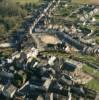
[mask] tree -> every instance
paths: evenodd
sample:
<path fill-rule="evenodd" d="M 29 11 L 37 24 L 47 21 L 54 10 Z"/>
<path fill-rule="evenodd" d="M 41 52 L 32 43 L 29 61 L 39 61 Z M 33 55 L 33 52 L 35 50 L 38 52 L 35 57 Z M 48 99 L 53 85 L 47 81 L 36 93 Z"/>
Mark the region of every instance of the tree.
<path fill-rule="evenodd" d="M 14 17 L 5 17 L 4 19 L 4 23 L 7 29 L 8 30 L 9 30 L 15 26 L 16 25 L 16 21 Z"/>
<path fill-rule="evenodd" d="M 16 4 L 16 2 L 12 0 L 2 0 L 4 1 L 0 2 L 0 15 L 5 16 L 5 15 L 10 16 L 23 16 L 24 14 L 24 17 L 27 13 L 25 10 L 20 7 L 20 5 Z"/>
<path fill-rule="evenodd" d="M 4 35 L 6 33 L 5 28 L 6 27 L 2 24 L 0 24 L 0 37 Z"/>

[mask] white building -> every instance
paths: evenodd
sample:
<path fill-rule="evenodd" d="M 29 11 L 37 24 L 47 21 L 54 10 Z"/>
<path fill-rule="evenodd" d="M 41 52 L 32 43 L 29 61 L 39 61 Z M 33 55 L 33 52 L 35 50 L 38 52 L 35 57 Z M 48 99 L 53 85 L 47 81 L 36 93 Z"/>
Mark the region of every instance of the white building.
<path fill-rule="evenodd" d="M 92 17 L 94 13 L 92 12 L 94 11 L 90 11 L 89 14 L 90 17 Z"/>
<path fill-rule="evenodd" d="M 4 89 L 4 85 L 0 84 L 0 91 L 1 93 Z"/>
<path fill-rule="evenodd" d="M 95 13 L 97 13 L 99 10 L 98 8 L 96 8 L 92 11 Z"/>
<path fill-rule="evenodd" d="M 85 19 L 82 15 L 80 18 L 80 22 L 81 20 L 82 22 L 86 20 Z"/>
<path fill-rule="evenodd" d="M 56 58 L 57 57 L 53 56 L 48 60 L 48 64 L 50 65 L 54 65 L 54 60 L 55 62 Z"/>
<path fill-rule="evenodd" d="M 92 23 L 96 22 L 96 18 L 94 16 L 91 21 Z"/>
<path fill-rule="evenodd" d="M 38 54 L 38 50 L 34 48 L 31 48 L 31 49 L 27 55 L 27 58 L 31 57 L 36 58 Z"/>
<path fill-rule="evenodd" d="M 88 19 L 89 18 L 88 14 L 86 14 L 84 15 L 85 19 Z"/>

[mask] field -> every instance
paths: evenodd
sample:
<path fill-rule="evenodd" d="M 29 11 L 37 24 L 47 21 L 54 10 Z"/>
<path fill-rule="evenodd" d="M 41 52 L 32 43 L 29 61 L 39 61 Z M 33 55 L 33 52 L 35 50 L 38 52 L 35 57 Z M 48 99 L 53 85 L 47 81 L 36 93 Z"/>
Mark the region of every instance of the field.
<path fill-rule="evenodd" d="M 22 4 L 29 3 L 34 3 L 35 4 L 41 2 L 43 0 L 16 0 L 14 1 L 18 2 Z"/>
<path fill-rule="evenodd" d="M 87 4 L 85 3 L 90 4 L 99 4 L 99 0 L 72 0 L 73 4 L 74 3 Z"/>

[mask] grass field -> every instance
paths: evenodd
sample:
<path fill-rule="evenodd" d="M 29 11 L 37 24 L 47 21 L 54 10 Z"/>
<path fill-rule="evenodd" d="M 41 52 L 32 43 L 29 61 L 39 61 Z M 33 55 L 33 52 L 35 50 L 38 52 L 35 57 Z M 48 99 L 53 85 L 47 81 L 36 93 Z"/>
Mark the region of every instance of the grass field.
<path fill-rule="evenodd" d="M 92 79 L 92 80 L 88 82 L 85 86 L 87 86 L 89 88 L 94 90 L 99 91 L 99 81 L 95 79 Z M 87 65 L 83 66 L 83 71 L 85 71 L 91 74 L 92 74 L 96 77 L 98 78 L 99 76 L 99 72 L 98 70 L 95 74 L 94 72 L 95 70 L 95 69 Z M 94 73 L 94 74 L 93 74 L 93 73 Z"/>
<path fill-rule="evenodd" d="M 84 4 L 99 4 L 99 0 L 72 0 L 73 3 L 77 3 Z"/>
<path fill-rule="evenodd" d="M 43 0 L 16 0 L 14 1 L 18 2 L 22 4 L 29 3 L 34 3 L 35 4 L 41 2 Z"/>
<path fill-rule="evenodd" d="M 85 71 L 91 74 L 92 72 L 93 74 L 94 69 L 91 67 L 87 65 L 84 65 L 83 67 L 83 71 Z"/>
<path fill-rule="evenodd" d="M 89 88 L 95 90 L 99 92 L 99 81 L 94 79 L 92 80 L 87 84 L 85 85 Z"/>

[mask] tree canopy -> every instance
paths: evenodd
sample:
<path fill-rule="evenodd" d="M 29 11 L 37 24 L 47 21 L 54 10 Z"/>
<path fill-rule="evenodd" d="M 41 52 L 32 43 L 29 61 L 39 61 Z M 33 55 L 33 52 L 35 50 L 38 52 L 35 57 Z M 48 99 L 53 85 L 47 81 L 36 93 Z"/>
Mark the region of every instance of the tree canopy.
<path fill-rule="evenodd" d="M 0 15 L 5 16 L 24 16 L 28 13 L 23 9 L 18 5 L 18 4 L 13 1 L 15 0 L 3 0 L 1 1 L 0 2 Z"/>

